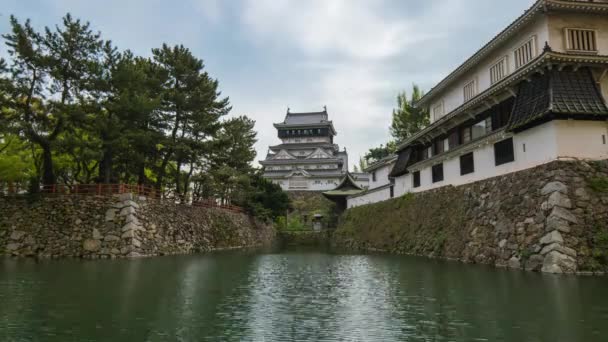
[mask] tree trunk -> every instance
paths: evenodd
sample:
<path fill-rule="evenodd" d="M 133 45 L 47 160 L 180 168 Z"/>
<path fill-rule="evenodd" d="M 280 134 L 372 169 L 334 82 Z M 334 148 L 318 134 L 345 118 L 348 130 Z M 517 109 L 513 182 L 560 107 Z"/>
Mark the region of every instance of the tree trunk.
<path fill-rule="evenodd" d="M 41 144 L 42 152 L 42 160 L 43 158 L 42 167 L 43 170 L 42 175 L 42 181 L 43 185 L 53 185 L 56 181 L 53 166 L 52 152 L 51 149 L 50 144 Z"/>
<path fill-rule="evenodd" d="M 104 150 L 102 159 L 99 163 L 99 179 L 102 183 L 107 184 L 112 184 L 112 172 L 113 168 L 112 161 L 113 154 L 112 147 L 106 145 Z"/>

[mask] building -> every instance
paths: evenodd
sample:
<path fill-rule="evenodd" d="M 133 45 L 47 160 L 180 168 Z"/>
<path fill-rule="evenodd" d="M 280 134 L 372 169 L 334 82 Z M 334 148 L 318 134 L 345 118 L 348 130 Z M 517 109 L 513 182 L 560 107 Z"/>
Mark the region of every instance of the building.
<path fill-rule="evenodd" d="M 390 175 L 395 179 L 395 195 L 427 190 L 447 185 L 459 185 L 529 168 L 556 160 L 569 158 L 598 160 L 608 158 L 608 109 L 605 102 L 608 97 L 608 0 L 581 1 L 551 0 L 537 0 L 527 11 L 427 93 L 417 104 L 429 108 L 431 115 L 431 125 L 398 146 L 398 158 Z"/>
<path fill-rule="evenodd" d="M 363 170 L 369 176 L 369 186 L 367 189 L 349 197 L 347 202 L 347 207 L 349 208 L 382 201 L 389 199 L 394 197 L 394 179 L 389 176 L 394 166 L 397 159 L 397 155 L 390 155 L 373 163 Z"/>
<path fill-rule="evenodd" d="M 323 191 L 334 189 L 344 177 L 348 169 L 348 155 L 346 150 L 340 150 L 338 145 L 334 143 L 334 138 L 337 134 L 332 122 L 329 118 L 326 108 L 321 112 L 293 113 L 288 109 L 284 121 L 275 124 L 281 144 L 269 147 L 269 151 L 265 160 L 260 161 L 264 171 L 264 177 L 273 181 L 287 191 Z M 362 186 L 367 186 L 365 177 L 359 175 L 357 182 Z"/>

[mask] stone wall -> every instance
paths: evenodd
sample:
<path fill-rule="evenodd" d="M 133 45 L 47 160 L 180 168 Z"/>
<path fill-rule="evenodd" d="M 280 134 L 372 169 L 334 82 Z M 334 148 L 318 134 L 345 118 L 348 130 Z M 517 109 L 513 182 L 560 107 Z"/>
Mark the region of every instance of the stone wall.
<path fill-rule="evenodd" d="M 249 247 L 272 243 L 275 231 L 270 227 L 255 221 L 246 215 L 213 208 L 200 208 L 155 201 L 148 201 L 143 197 L 135 198 L 130 193 L 110 198 L 93 196 L 80 196 L 0 197 L 0 253 L 17 256 L 107 258 L 150 256 L 172 254 L 182 254 L 232 248 Z"/>
<path fill-rule="evenodd" d="M 359 250 L 372 250 L 452 259 L 468 262 L 554 273 L 603 273 L 608 271 L 608 162 L 557 161 L 538 167 L 457 187 L 450 186 L 417 194 L 409 194 L 392 200 L 351 209 L 344 214 L 331 242 L 338 247 Z"/>

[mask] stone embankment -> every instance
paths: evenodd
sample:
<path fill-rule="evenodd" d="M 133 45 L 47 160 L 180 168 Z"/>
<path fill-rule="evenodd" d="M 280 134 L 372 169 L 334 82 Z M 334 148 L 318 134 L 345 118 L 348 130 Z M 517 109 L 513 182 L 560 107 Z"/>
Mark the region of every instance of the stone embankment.
<path fill-rule="evenodd" d="M 342 218 L 332 242 L 335 246 L 357 250 L 378 251 L 427 256 L 483 264 L 551 273 L 603 274 L 608 271 L 608 162 L 556 161 L 539 167 L 457 187 L 447 187 L 348 210 Z"/>
<path fill-rule="evenodd" d="M 215 250 L 258 246 L 272 243 L 274 236 L 273 228 L 255 221 L 246 215 L 215 208 L 201 208 L 156 201 L 149 201 L 144 197 L 136 197 L 130 194 L 124 194 L 110 198 L 94 196 L 42 196 L 37 198 L 23 197 L 0 197 L 0 254 L 49 258 L 71 257 L 94 258 L 113 258 L 195 253 Z"/>

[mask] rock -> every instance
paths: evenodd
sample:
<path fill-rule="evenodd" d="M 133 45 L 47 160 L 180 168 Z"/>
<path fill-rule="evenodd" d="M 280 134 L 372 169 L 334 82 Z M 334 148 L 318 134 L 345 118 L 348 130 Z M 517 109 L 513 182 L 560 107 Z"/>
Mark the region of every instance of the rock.
<path fill-rule="evenodd" d="M 95 252 L 99 250 L 101 246 L 101 242 L 99 240 L 87 239 L 83 241 L 83 249 L 86 251 L 91 252 Z"/>
<path fill-rule="evenodd" d="M 135 202 L 131 200 L 127 200 L 123 202 L 123 206 L 125 207 L 130 206 L 135 208 L 138 209 L 140 208 L 138 204 Z"/>
<path fill-rule="evenodd" d="M 21 240 L 27 233 L 23 231 L 20 231 L 16 230 L 11 233 L 10 238 L 12 240 Z"/>
<path fill-rule="evenodd" d="M 555 192 L 550 195 L 550 196 L 548 200 L 548 204 L 549 208 L 552 208 L 556 206 L 569 209 L 572 208 L 572 204 L 570 199 L 567 196 L 560 192 Z"/>
<path fill-rule="evenodd" d="M 133 200 L 133 194 L 129 193 L 124 193 L 119 195 L 118 196 L 119 200 L 122 201 Z"/>
<path fill-rule="evenodd" d="M 552 244 L 545 246 L 540 253 L 541 255 L 545 255 L 549 253 L 554 250 L 566 255 L 573 257 L 577 257 L 577 252 L 573 249 L 564 246 L 559 243 L 552 243 Z"/>
<path fill-rule="evenodd" d="M 8 243 L 6 247 L 7 251 L 18 251 L 16 250 L 20 249 L 21 245 L 17 243 Z"/>
<path fill-rule="evenodd" d="M 116 214 L 117 210 L 115 209 L 108 209 L 105 214 L 105 221 L 107 222 L 114 221 Z"/>
<path fill-rule="evenodd" d="M 574 223 L 576 224 L 578 221 L 576 217 L 569 211 L 563 208 L 559 207 L 554 207 L 550 215 L 549 214 L 549 218 L 554 217 L 562 219 L 569 222 Z"/>
<path fill-rule="evenodd" d="M 75 220 L 75 225 L 81 225 L 82 224 L 82 220 L 78 218 L 78 219 Z"/>
<path fill-rule="evenodd" d="M 499 244 L 499 248 L 503 248 L 505 247 L 507 243 L 507 239 L 504 239 L 500 241 Z"/>
<path fill-rule="evenodd" d="M 113 248 L 110 250 L 110 254 L 115 255 L 120 255 L 121 253 L 121 251 L 120 250 L 116 248 Z"/>
<path fill-rule="evenodd" d="M 559 231 L 552 231 L 541 238 L 540 243 L 546 245 L 554 243 L 563 243 L 563 238 Z"/>
<path fill-rule="evenodd" d="M 127 230 L 129 231 L 125 231 L 121 236 L 122 239 L 134 238 L 136 237 L 135 232 L 134 230 Z"/>
<path fill-rule="evenodd" d="M 130 222 L 128 223 L 122 227 L 122 232 L 125 232 L 131 230 L 135 231 L 138 230 L 142 230 L 144 229 L 140 226 L 132 222 Z"/>
<path fill-rule="evenodd" d="M 590 197 L 588 193 L 585 188 L 577 188 L 574 193 L 577 198 L 578 199 L 582 201 L 587 201 L 591 198 Z"/>
<path fill-rule="evenodd" d="M 125 222 L 128 223 L 132 223 L 139 226 L 140 224 L 139 220 L 138 219 L 135 215 L 131 214 L 130 214 L 126 216 Z"/>
<path fill-rule="evenodd" d="M 102 238 L 102 236 L 98 229 L 94 228 L 92 234 L 93 239 L 97 240 L 101 240 Z"/>
<path fill-rule="evenodd" d="M 121 238 L 115 235 L 106 235 L 104 239 L 104 241 L 108 242 L 119 241 L 120 239 Z"/>
<path fill-rule="evenodd" d="M 557 192 L 567 193 L 567 186 L 561 182 L 551 182 L 546 184 L 541 190 L 541 195 L 547 195 L 552 193 Z"/>
<path fill-rule="evenodd" d="M 135 238 L 133 238 L 132 243 L 133 246 L 137 248 L 141 247 L 141 241 L 140 241 Z"/>
<path fill-rule="evenodd" d="M 540 271 L 542 267 L 544 259 L 544 256 L 538 254 L 534 254 L 529 257 L 525 264 L 525 270 L 530 271 Z"/>
<path fill-rule="evenodd" d="M 122 216 L 126 216 L 131 214 L 135 214 L 136 213 L 136 209 L 134 207 L 128 206 L 130 207 L 125 207 L 122 209 L 121 210 L 119 215 Z"/>
<path fill-rule="evenodd" d="M 541 271 L 545 273 L 572 273 L 576 272 L 576 261 L 571 257 L 561 253 L 557 251 L 552 251 L 546 255 L 544 259 L 543 264 Z"/>
<path fill-rule="evenodd" d="M 127 257 L 133 258 L 142 257 L 142 255 L 140 253 L 133 251 L 129 253 L 128 252 Z"/>
<path fill-rule="evenodd" d="M 36 244 L 36 240 L 33 236 L 29 235 L 24 239 L 24 244 L 27 245 L 31 246 Z"/>
<path fill-rule="evenodd" d="M 545 228 L 546 231 L 550 231 L 557 230 L 561 232 L 568 233 L 571 231 L 570 227 L 569 222 L 562 219 L 556 216 L 552 216 L 547 219 L 547 220 Z"/>
<path fill-rule="evenodd" d="M 510 268 L 514 268 L 517 269 L 521 268 L 520 260 L 516 257 L 512 257 L 508 262 L 507 266 Z"/>

